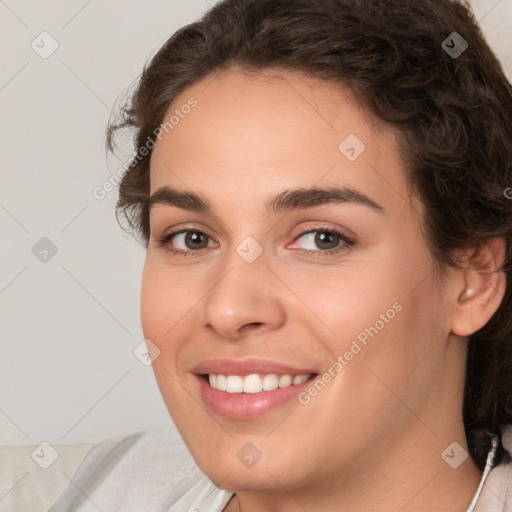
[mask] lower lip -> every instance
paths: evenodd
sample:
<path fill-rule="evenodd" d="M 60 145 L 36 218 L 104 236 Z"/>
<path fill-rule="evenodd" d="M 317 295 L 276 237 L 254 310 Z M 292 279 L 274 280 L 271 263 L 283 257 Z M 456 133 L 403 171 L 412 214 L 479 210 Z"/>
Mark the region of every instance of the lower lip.
<path fill-rule="evenodd" d="M 250 420 L 258 418 L 282 406 L 286 403 L 297 398 L 298 394 L 306 387 L 310 386 L 314 377 L 303 383 L 285 388 L 280 388 L 270 391 L 264 391 L 257 393 L 230 393 L 212 388 L 206 381 L 203 376 L 196 375 L 199 384 L 200 392 L 203 401 L 207 407 L 216 413 L 225 417 L 241 420 Z"/>

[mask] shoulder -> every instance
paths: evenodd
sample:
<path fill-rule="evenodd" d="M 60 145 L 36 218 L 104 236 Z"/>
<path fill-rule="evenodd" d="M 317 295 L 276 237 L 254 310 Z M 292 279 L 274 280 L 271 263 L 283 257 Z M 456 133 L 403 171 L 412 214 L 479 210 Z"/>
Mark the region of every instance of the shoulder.
<path fill-rule="evenodd" d="M 512 509 L 512 425 L 507 425 L 502 431 L 502 446 L 506 452 L 499 463 L 491 470 L 486 480 L 476 507 L 474 512 L 507 512 Z"/>
<path fill-rule="evenodd" d="M 204 480 L 204 476 L 194 462 L 178 433 L 170 429 L 156 429 L 148 431 L 137 432 L 123 437 L 109 439 L 94 445 L 72 478 L 70 484 L 49 512 L 84 512 L 102 510 L 122 510 L 127 512 L 144 510 L 148 512 L 166 510 L 199 482 Z"/>

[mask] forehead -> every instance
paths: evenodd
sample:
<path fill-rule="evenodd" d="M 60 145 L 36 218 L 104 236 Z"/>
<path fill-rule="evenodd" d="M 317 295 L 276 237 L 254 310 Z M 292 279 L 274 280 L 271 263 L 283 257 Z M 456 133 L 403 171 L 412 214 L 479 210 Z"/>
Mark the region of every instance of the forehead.
<path fill-rule="evenodd" d="M 405 169 L 398 146 L 398 131 L 391 125 L 379 119 L 362 106 L 349 88 L 293 72 L 247 73 L 234 68 L 208 77 L 190 87 L 177 97 L 167 111 L 162 125 L 173 116 L 172 129 L 162 131 L 151 158 L 151 192 L 164 185 L 192 188 L 209 196 L 213 190 L 236 193 L 240 200 L 254 200 L 256 195 L 267 196 L 277 186 L 344 185 L 361 189 L 381 202 L 387 194 L 407 196 Z M 184 108 L 188 104 L 196 104 L 193 108 Z"/>

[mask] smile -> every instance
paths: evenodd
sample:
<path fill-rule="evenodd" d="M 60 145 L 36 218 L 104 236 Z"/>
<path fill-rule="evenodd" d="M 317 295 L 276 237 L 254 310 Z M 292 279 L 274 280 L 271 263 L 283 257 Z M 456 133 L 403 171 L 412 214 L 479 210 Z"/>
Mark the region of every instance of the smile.
<path fill-rule="evenodd" d="M 224 391 L 228 393 L 256 393 L 272 391 L 281 388 L 287 388 L 295 385 L 299 385 L 309 380 L 312 374 L 295 375 L 287 374 L 278 375 L 274 373 L 264 374 L 253 373 L 245 376 L 236 375 L 208 374 L 208 381 L 211 387 L 219 391 Z"/>
<path fill-rule="evenodd" d="M 276 412 L 287 406 L 299 403 L 297 399 L 298 394 L 311 384 L 319 375 L 314 366 L 303 364 L 293 366 L 277 360 L 254 358 L 243 359 L 223 358 L 216 358 L 204 360 L 189 369 L 194 379 L 194 391 L 207 409 L 213 413 L 227 418 L 239 420 L 253 420 L 264 417 L 272 411 Z"/>

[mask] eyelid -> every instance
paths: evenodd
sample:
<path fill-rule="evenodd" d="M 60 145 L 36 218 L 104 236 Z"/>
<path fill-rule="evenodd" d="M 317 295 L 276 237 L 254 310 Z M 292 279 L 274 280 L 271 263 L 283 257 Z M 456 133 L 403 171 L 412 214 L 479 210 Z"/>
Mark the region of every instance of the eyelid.
<path fill-rule="evenodd" d="M 342 247 L 337 247 L 333 249 L 317 249 L 319 250 L 303 249 L 297 248 L 296 250 L 301 250 L 307 253 L 322 253 L 327 254 L 335 252 L 339 250 L 353 246 L 356 244 L 356 240 L 355 236 L 350 236 L 346 235 L 343 231 L 338 228 L 329 227 L 325 226 L 318 226 L 314 227 L 306 228 L 302 231 L 296 235 L 291 243 L 294 244 L 299 240 L 309 234 L 317 232 L 324 232 L 333 234 L 339 238 L 342 243 Z"/>
<path fill-rule="evenodd" d="M 300 222 L 299 226 L 294 230 L 293 241 L 297 240 L 301 236 L 311 232 L 322 231 L 333 232 L 337 233 L 344 238 L 351 240 L 355 243 L 358 238 L 354 232 L 344 226 L 339 225 L 332 222 L 320 220 L 316 221 L 308 221 Z"/>
<path fill-rule="evenodd" d="M 192 222 L 187 224 L 185 223 L 176 225 L 164 230 L 161 235 L 156 234 L 151 236 L 152 239 L 157 247 L 165 250 L 172 256 L 192 256 L 200 254 L 206 249 L 210 249 L 213 247 L 206 247 L 194 250 L 195 249 L 189 249 L 185 250 L 176 248 L 172 248 L 171 243 L 174 239 L 176 237 L 181 234 L 191 232 L 198 232 L 205 235 L 208 239 L 209 242 L 212 241 L 216 244 L 217 248 L 220 244 L 216 242 L 214 237 L 210 235 L 209 230 L 203 225 Z"/>
<path fill-rule="evenodd" d="M 193 229 L 186 229 L 171 233 L 164 238 L 170 243 L 172 239 L 173 243 L 178 237 L 191 233 L 198 233 L 202 235 L 205 235 L 208 240 L 209 245 L 212 241 L 215 247 L 219 245 L 206 233 Z M 192 249 L 176 249 L 177 251 L 190 252 L 198 252 L 203 249 L 211 248 L 208 244 L 207 247 L 202 248 L 194 250 Z"/>
<path fill-rule="evenodd" d="M 173 226 L 164 230 L 161 235 L 155 235 L 154 238 L 157 239 L 162 239 L 168 237 L 172 235 L 176 235 L 180 233 L 191 231 L 197 231 L 205 234 L 210 238 L 215 238 L 209 233 L 209 229 L 203 225 L 192 222 L 190 223 L 184 223 Z"/>
<path fill-rule="evenodd" d="M 319 232 L 324 232 L 331 233 L 338 237 L 341 245 L 331 249 L 320 249 L 316 250 L 310 249 L 292 248 L 295 250 L 306 254 L 321 255 L 331 255 L 339 251 L 347 250 L 358 243 L 355 235 L 349 235 L 345 234 L 345 230 L 323 224 L 319 225 L 312 222 L 308 227 L 304 227 L 294 236 L 292 242 L 286 245 L 287 249 L 291 244 L 294 244 L 303 237 L 308 234 Z M 192 223 L 181 227 L 174 227 L 164 232 L 161 236 L 155 237 L 158 246 L 166 248 L 169 253 L 176 255 L 196 255 L 201 254 L 204 250 L 213 248 L 209 246 L 197 249 L 190 249 L 184 250 L 182 249 L 170 248 L 171 241 L 177 236 L 184 233 L 193 232 L 198 232 L 204 235 L 208 238 L 208 242 L 214 242 L 218 248 L 219 244 L 204 226 Z"/>

